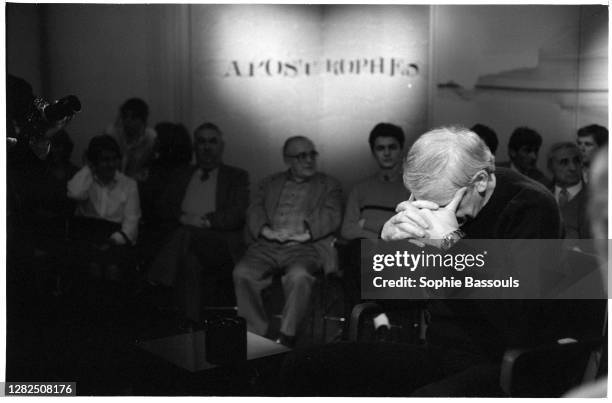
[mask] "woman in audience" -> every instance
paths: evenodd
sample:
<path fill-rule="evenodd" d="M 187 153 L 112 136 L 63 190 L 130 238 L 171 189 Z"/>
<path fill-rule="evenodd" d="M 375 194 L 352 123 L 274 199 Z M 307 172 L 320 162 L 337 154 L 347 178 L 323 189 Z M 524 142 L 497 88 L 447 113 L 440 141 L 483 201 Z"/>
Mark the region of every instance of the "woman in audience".
<path fill-rule="evenodd" d="M 116 279 L 118 265 L 127 262 L 129 246 L 136 243 L 138 235 L 138 225 L 141 214 L 137 185 L 135 181 L 119 172 L 121 157 L 119 147 L 115 139 L 108 135 L 100 135 L 93 138 L 90 142 L 86 153 L 87 163 L 67 184 L 68 196 L 77 201 L 76 219 L 71 226 L 71 237 L 85 246 L 82 251 L 88 255 L 83 257 L 93 259 L 90 268 L 95 276 L 101 268 L 106 268 L 107 276 Z"/>

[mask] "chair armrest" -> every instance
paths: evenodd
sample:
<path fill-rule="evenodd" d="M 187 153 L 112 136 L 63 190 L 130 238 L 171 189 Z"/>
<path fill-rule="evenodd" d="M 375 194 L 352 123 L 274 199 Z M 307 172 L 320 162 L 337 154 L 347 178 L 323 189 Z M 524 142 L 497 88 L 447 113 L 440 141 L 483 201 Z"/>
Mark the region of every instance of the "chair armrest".
<path fill-rule="evenodd" d="M 352 309 L 351 316 L 349 324 L 349 332 L 348 337 L 349 341 L 357 341 L 358 337 L 360 323 L 363 318 L 364 314 L 375 313 L 379 313 L 383 311 L 382 306 L 377 303 L 373 302 L 367 302 L 358 304 Z"/>
<path fill-rule="evenodd" d="M 558 397 L 584 381 L 584 374 L 592 354 L 602 346 L 603 338 L 590 339 L 562 344 L 557 343 L 538 346 L 533 348 L 511 349 L 506 351 L 503 357 L 500 374 L 500 386 L 507 395 L 519 397 Z"/>

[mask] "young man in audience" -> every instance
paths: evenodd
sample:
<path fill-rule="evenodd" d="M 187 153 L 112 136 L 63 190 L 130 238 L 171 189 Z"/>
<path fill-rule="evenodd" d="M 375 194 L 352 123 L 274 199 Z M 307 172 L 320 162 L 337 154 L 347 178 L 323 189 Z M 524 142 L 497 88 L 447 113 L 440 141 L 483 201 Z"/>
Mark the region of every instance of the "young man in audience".
<path fill-rule="evenodd" d="M 169 237 L 153 262 L 147 276 L 149 282 L 173 288 L 177 304 L 188 325 L 195 325 L 202 321 L 202 307 L 218 304 L 221 297 L 219 284 L 226 278 L 230 294 L 232 289 L 230 275 L 235 257 L 240 253 L 242 242 L 242 233 L 249 196 L 249 184 L 248 173 L 241 169 L 227 165 L 222 162 L 224 147 L 223 132 L 213 123 L 204 123 L 195 130 L 193 137 L 196 165 L 180 167 L 173 174 L 162 196 L 158 199 L 156 216 L 163 220 L 160 226 L 167 229 Z"/>
<path fill-rule="evenodd" d="M 138 225 L 141 214 L 138 191 L 136 182 L 119 171 L 121 156 L 119 146 L 113 137 L 106 135 L 94 136 L 90 142 L 86 153 L 87 163 L 67 184 L 68 196 L 77 201 L 76 216 L 81 217 L 71 224 L 71 236 L 89 246 L 86 250 L 91 255 L 96 255 L 95 262 L 103 265 L 102 269 L 116 268 L 118 264 L 124 263 L 126 248 L 136 243 L 138 236 Z M 107 272 L 106 275 L 113 278 L 117 273 Z"/>
<path fill-rule="evenodd" d="M 147 126 L 149 111 L 148 105 L 141 98 L 131 98 L 124 102 L 119 110 L 119 115 L 115 123 L 107 128 L 105 133 L 114 136 L 118 142 L 123 156 L 120 168 L 123 173 L 139 182 L 143 181 L 147 178 L 149 165 L 153 156 L 156 133 L 153 129 Z"/>
<path fill-rule="evenodd" d="M 552 145 L 549 151 L 547 160 L 547 165 L 552 175 L 553 185 L 551 188 L 557 202 L 562 215 L 563 225 L 565 229 L 565 238 L 572 239 L 579 239 L 590 238 L 589 222 L 587 209 L 588 201 L 588 196 L 586 186 L 582 180 L 582 160 L 580 151 L 578 147 L 575 143 L 567 142 L 561 142 Z"/>
<path fill-rule="evenodd" d="M 341 234 L 343 238 L 350 241 L 343 256 L 343 279 L 347 294 L 345 299 L 347 315 L 353 307 L 360 299 L 360 239 L 378 239 L 384 223 L 395 214 L 395 208 L 401 202 L 408 199 L 409 194 L 403 183 L 402 172 L 403 147 L 405 140 L 404 132 L 400 127 L 387 123 L 379 123 L 371 131 L 368 140 L 371 152 L 379 167 L 376 173 L 354 186 L 348 197 L 341 229 Z"/>
<path fill-rule="evenodd" d="M 333 234 L 340 226 L 342 214 L 342 195 L 339 183 L 328 175 L 317 172 L 317 160 L 318 154 L 312 141 L 302 136 L 288 138 L 283 147 L 283 158 L 288 170 L 270 176 L 261 182 L 247 212 L 247 225 L 249 233 L 254 240 L 243 258 L 235 267 L 233 275 L 239 315 L 246 319 L 248 330 L 257 334 L 269 336 L 269 324 L 260 292 L 272 284 L 274 275 L 282 275 L 285 303 L 282 313 L 279 342 L 288 345 L 294 345 L 297 330 L 308 309 L 315 274 L 323 269 L 326 273 L 336 270 L 334 259 Z"/>
<path fill-rule="evenodd" d="M 551 186 L 550 180 L 537 168 L 538 153 L 542 143 L 542 138 L 540 134 L 531 128 L 525 127 L 519 127 L 513 131 L 508 144 L 508 153 L 511 161 L 503 162 L 496 164 L 501 167 L 508 167 L 542 184 L 547 188 Z"/>
<path fill-rule="evenodd" d="M 378 165 L 379 169 L 375 174 L 354 186 L 349 195 L 342 225 L 341 234 L 346 240 L 365 239 L 378 239 L 383 225 L 395 212 L 395 207 L 402 201 L 406 200 L 409 195 L 403 184 L 402 175 L 402 167 L 403 149 L 405 138 L 401 127 L 386 123 L 379 123 L 374 127 L 369 136 L 369 143 L 372 154 Z"/>
<path fill-rule="evenodd" d="M 536 315 L 540 308 L 539 301 L 523 305 L 524 301 L 462 300 L 431 300 L 428 307 L 431 319 L 427 332 L 427 346 L 390 343 L 343 343 L 327 345 L 317 349 L 304 351 L 288 357 L 280 374 L 287 395 L 404 396 L 495 396 L 500 394 L 499 373 L 502 355 L 506 348 L 548 339 L 549 326 L 539 315 L 537 322 L 529 321 L 527 315 Z M 547 190 L 511 169 L 495 168 L 490 150 L 476 134 L 466 129 L 449 127 L 433 130 L 421 136 L 408 152 L 404 169 L 404 182 L 412 194 L 411 200 L 398 205 L 399 212 L 384 225 L 381 236 L 385 240 L 408 240 L 446 251 L 464 238 L 481 239 L 513 239 L 508 256 L 523 253 L 531 239 L 559 239 L 561 231 L 559 215 L 554 198 Z M 532 323 L 539 324 L 537 329 L 530 327 Z"/>
<path fill-rule="evenodd" d="M 577 133 L 577 137 L 576 141 L 581 153 L 583 166 L 583 181 L 588 184 L 589 176 L 589 169 L 591 161 L 599 148 L 607 144 L 608 140 L 608 130 L 603 126 L 592 124 L 579 129 Z"/>

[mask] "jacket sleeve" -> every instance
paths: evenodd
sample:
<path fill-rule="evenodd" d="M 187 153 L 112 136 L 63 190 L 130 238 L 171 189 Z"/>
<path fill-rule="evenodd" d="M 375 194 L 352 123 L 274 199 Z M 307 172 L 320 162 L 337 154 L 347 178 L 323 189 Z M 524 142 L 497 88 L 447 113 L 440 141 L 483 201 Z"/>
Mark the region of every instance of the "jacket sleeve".
<path fill-rule="evenodd" d="M 326 176 L 322 184 L 324 190 L 320 200 L 317 206 L 306 218 L 306 223 L 310 231 L 313 241 L 323 238 L 338 230 L 340 226 L 342 218 L 342 191 L 338 182 L 334 179 Z"/>
<path fill-rule="evenodd" d="M 218 206 L 217 210 L 206 215 L 211 224 L 212 229 L 221 230 L 236 230 L 242 228 L 245 222 L 245 213 L 248 206 L 249 198 L 249 181 L 248 172 L 241 170 L 236 170 L 236 174 L 232 178 L 232 184 L 229 196 L 223 206 Z"/>
<path fill-rule="evenodd" d="M 379 237 L 377 233 L 367 228 L 362 228 L 359 224 L 359 220 L 361 219 L 361 215 L 359 203 L 359 189 L 356 185 L 351 191 L 348 198 L 341 229 L 341 234 L 343 238 L 350 240 L 363 238 L 370 239 L 376 239 Z"/>

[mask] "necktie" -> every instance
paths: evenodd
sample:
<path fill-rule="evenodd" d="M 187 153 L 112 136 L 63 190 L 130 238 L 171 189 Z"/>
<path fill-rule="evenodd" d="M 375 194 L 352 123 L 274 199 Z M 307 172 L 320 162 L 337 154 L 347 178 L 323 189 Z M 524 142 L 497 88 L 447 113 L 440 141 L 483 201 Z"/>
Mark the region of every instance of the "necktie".
<path fill-rule="evenodd" d="M 558 199 L 558 203 L 561 208 L 562 208 L 566 205 L 569 200 L 569 194 L 566 188 L 562 188 L 559 194 Z"/>
<path fill-rule="evenodd" d="M 209 172 L 203 170 L 201 175 L 200 178 L 201 181 L 204 182 L 208 180 L 210 176 Z"/>

